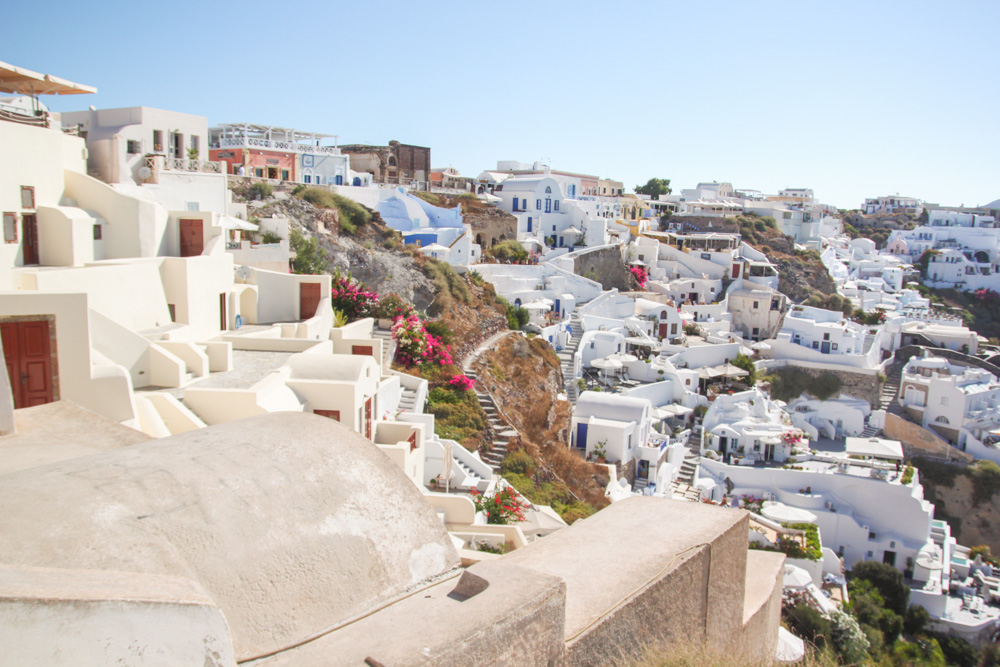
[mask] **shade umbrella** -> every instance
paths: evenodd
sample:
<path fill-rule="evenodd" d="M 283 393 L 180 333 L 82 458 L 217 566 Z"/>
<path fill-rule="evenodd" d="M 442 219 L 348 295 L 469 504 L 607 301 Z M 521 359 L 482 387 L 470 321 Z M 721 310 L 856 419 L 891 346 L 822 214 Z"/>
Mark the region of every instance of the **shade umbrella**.
<path fill-rule="evenodd" d="M 638 361 L 637 357 L 633 355 L 625 353 L 620 353 L 612 356 L 611 358 L 619 361 L 624 364 L 633 362 Z"/>
<path fill-rule="evenodd" d="M 453 459 L 453 441 L 447 440 L 444 444 L 443 469 L 441 477 L 445 483 L 445 490 L 450 492 L 450 483 L 452 475 Z"/>
<path fill-rule="evenodd" d="M 574 235 L 578 235 L 584 233 L 578 229 L 574 226 L 571 226 L 566 229 L 564 229 L 561 233 L 564 235 L 570 234 Z"/>
<path fill-rule="evenodd" d="M 760 351 L 766 351 L 771 349 L 771 344 L 761 341 L 753 344 L 751 346 L 752 349 Z"/>
<path fill-rule="evenodd" d="M 731 363 L 727 363 L 719 367 L 718 367 L 722 375 L 729 377 L 737 377 L 748 376 L 749 372 L 746 370 L 736 366 Z"/>
<path fill-rule="evenodd" d="M 805 569 L 792 565 L 785 565 L 784 569 L 783 584 L 783 588 L 800 589 L 804 589 L 813 583 L 812 577 Z"/>
<path fill-rule="evenodd" d="M 775 656 L 778 662 L 788 664 L 797 663 L 803 660 L 805 655 L 805 649 L 804 642 L 801 638 L 797 637 L 785 628 L 779 626 L 779 630 L 778 643 L 775 650 Z"/>
<path fill-rule="evenodd" d="M 617 370 L 622 368 L 622 363 L 616 359 L 608 358 L 601 359 L 596 359 L 591 362 L 591 366 L 603 370 Z"/>
<path fill-rule="evenodd" d="M 615 359 L 606 358 L 604 359 L 596 359 L 591 362 L 591 366 L 602 370 L 606 374 L 608 370 L 614 370 L 616 372 L 622 368 L 622 363 Z"/>
<path fill-rule="evenodd" d="M 765 501 L 762 506 L 762 513 L 765 517 L 780 523 L 815 523 L 817 518 L 815 514 L 799 508 L 792 507 L 776 501 Z"/>

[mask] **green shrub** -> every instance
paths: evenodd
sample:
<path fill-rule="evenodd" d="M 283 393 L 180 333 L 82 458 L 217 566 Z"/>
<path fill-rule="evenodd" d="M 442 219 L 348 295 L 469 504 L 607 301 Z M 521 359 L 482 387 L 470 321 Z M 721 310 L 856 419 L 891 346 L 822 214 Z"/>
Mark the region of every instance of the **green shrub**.
<path fill-rule="evenodd" d="M 291 229 L 290 234 L 290 248 L 296 254 L 292 261 L 292 271 L 297 274 L 322 274 L 329 273 L 330 269 L 329 257 L 319 245 L 315 238 L 306 236 L 296 229 Z"/>
<path fill-rule="evenodd" d="M 498 243 L 485 252 L 486 255 L 500 261 L 517 262 L 526 260 L 528 256 L 527 252 L 521 244 L 515 240 L 506 240 Z"/>
<path fill-rule="evenodd" d="M 336 209 L 339 214 L 339 224 L 340 232 L 349 235 L 355 234 L 358 228 L 367 224 L 371 221 L 372 215 L 370 211 L 353 200 L 322 188 L 312 187 L 306 187 L 299 195 L 302 199 L 319 208 L 330 209 Z"/>
<path fill-rule="evenodd" d="M 306 188 L 307 187 L 303 184 L 299 184 L 291 192 L 292 196 L 299 196 Z"/>
<path fill-rule="evenodd" d="M 273 193 L 273 187 L 271 184 L 262 182 L 256 182 L 251 185 L 249 189 L 249 193 L 252 198 L 256 200 L 262 200 L 271 197 Z"/>
<path fill-rule="evenodd" d="M 522 449 L 517 449 L 506 456 L 501 463 L 501 468 L 504 476 L 511 474 L 517 474 L 527 476 L 531 476 L 537 466 L 536 462 Z"/>
<path fill-rule="evenodd" d="M 977 505 L 982 504 L 987 502 L 1000 491 L 1000 467 L 992 461 L 986 460 L 980 460 L 968 470 L 972 473 L 973 489 L 973 502 Z"/>
<path fill-rule="evenodd" d="M 810 642 L 818 648 L 822 649 L 830 639 L 831 633 L 831 626 L 830 621 L 807 603 L 801 602 L 785 613 L 784 619 L 797 636 Z"/>
<path fill-rule="evenodd" d="M 261 233 L 261 243 L 266 244 L 278 244 L 282 240 L 280 236 L 276 233 L 269 230 L 266 230 Z"/>

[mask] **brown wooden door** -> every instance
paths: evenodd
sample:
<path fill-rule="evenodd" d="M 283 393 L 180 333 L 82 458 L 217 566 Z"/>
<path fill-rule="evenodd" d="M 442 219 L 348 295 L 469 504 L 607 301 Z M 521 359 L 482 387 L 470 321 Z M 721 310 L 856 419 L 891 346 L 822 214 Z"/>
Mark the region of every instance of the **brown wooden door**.
<path fill-rule="evenodd" d="M 13 395 L 15 409 L 44 404 L 54 400 L 54 392 L 49 331 L 49 323 L 45 321 L 27 321 L 25 322 L 11 322 L 0 324 L 0 335 L 2 339 L 6 367 Z"/>
<path fill-rule="evenodd" d="M 35 214 L 24 214 L 22 217 L 23 265 L 35 265 L 39 264 L 39 248 L 38 239 L 37 218 Z"/>
<path fill-rule="evenodd" d="M 659 338 L 662 339 L 667 337 L 667 323 L 659 323 Z"/>
<path fill-rule="evenodd" d="M 340 411 L 315 409 L 314 414 L 332 419 L 340 423 Z"/>
<path fill-rule="evenodd" d="M 365 404 L 365 437 L 371 440 L 372 436 L 372 398 L 368 398 Z"/>
<path fill-rule="evenodd" d="M 373 356 L 373 346 L 352 345 L 352 355 L 364 355 Z"/>
<path fill-rule="evenodd" d="M 225 332 L 228 328 L 228 323 L 226 301 L 227 293 L 221 293 L 219 298 L 220 308 L 220 330 Z"/>
<path fill-rule="evenodd" d="M 318 283 L 300 283 L 300 319 L 305 320 L 314 316 L 318 308 L 320 297 L 321 285 Z"/>
<path fill-rule="evenodd" d="M 185 257 L 198 256 L 202 254 L 204 248 L 203 223 L 201 219 L 179 219 L 180 229 L 180 256 Z"/>

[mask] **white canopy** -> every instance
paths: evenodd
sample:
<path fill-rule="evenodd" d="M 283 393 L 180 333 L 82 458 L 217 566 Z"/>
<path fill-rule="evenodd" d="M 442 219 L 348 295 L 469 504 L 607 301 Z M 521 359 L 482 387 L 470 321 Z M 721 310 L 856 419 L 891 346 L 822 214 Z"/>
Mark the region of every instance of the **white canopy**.
<path fill-rule="evenodd" d="M 904 460 L 903 449 L 899 441 L 876 438 L 869 438 L 847 437 L 846 442 L 846 453 L 849 455 L 864 456 L 882 459 L 900 461 Z"/>
<path fill-rule="evenodd" d="M 442 245 L 436 243 L 432 243 L 428 245 L 419 248 L 420 252 L 435 252 L 448 251 L 448 248 Z"/>
<path fill-rule="evenodd" d="M 584 233 L 578 229 L 574 226 L 571 226 L 560 232 L 565 235 L 568 234 L 578 235 Z"/>
<path fill-rule="evenodd" d="M 75 83 L 55 76 L 40 73 L 0 61 L 0 93 L 26 94 L 31 95 L 48 94 L 63 95 L 96 93 L 97 89 L 91 86 Z"/>
<path fill-rule="evenodd" d="M 603 358 L 605 359 L 596 359 L 590 362 L 592 367 L 593 367 L 605 370 L 612 369 L 618 369 L 622 368 L 622 363 L 615 359 Z"/>
<path fill-rule="evenodd" d="M 766 518 L 783 523 L 815 523 L 816 519 L 816 515 L 805 510 L 789 506 L 779 502 L 773 501 L 765 501 L 762 506 L 762 513 Z"/>
<path fill-rule="evenodd" d="M 233 216 L 225 215 L 221 215 L 219 218 L 219 227 L 226 229 L 236 229 L 255 232 L 259 230 L 259 226 L 255 224 L 240 219 Z"/>

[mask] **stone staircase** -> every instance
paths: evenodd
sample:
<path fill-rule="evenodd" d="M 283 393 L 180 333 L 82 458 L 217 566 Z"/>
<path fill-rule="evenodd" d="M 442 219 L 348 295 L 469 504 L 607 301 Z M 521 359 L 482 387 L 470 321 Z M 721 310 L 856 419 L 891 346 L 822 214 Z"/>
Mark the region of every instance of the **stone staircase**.
<path fill-rule="evenodd" d="M 482 460 L 498 474 L 501 472 L 501 462 L 507 455 L 510 442 L 519 436 L 518 432 L 503 420 L 492 397 L 488 393 L 474 388 L 477 399 L 487 418 L 486 440 L 490 443 L 487 451 L 481 453 Z M 466 369 L 464 374 L 473 379 L 477 379 L 477 375 L 473 370 Z"/>
<path fill-rule="evenodd" d="M 677 477 L 671 484 L 671 490 L 675 498 L 681 498 L 687 501 L 696 502 L 700 501 L 701 497 L 700 490 L 694 486 L 697 469 L 700 458 L 689 452 L 683 461 Z"/>
<path fill-rule="evenodd" d="M 902 411 L 897 399 L 901 381 L 902 365 L 899 361 L 895 361 L 887 369 L 887 380 L 883 385 L 881 391 L 881 408 L 899 415 Z"/>
<path fill-rule="evenodd" d="M 395 352 L 395 342 L 392 337 L 392 333 L 390 329 L 384 329 L 376 326 L 373 331 L 373 338 L 382 340 L 382 348 L 383 352 L 382 365 L 382 369 L 388 369 L 391 365 L 392 360 Z"/>
<path fill-rule="evenodd" d="M 417 396 L 416 391 L 405 387 L 401 387 L 401 394 L 398 409 L 404 412 L 418 412 L 416 404 Z"/>
<path fill-rule="evenodd" d="M 866 438 L 871 438 L 876 436 L 881 430 L 867 424 L 859 437 Z"/>
<path fill-rule="evenodd" d="M 582 338 L 583 328 L 582 321 L 575 309 L 570 317 L 571 337 L 567 347 L 557 353 L 560 360 L 561 369 L 564 381 L 564 387 L 569 401 L 574 404 L 579 394 L 578 382 L 574 372 L 573 358 Z"/>

